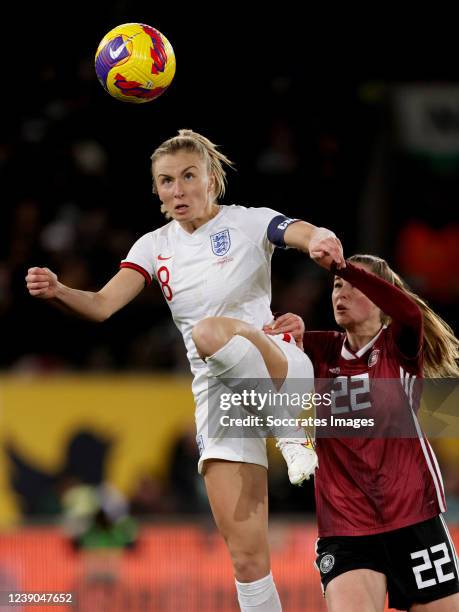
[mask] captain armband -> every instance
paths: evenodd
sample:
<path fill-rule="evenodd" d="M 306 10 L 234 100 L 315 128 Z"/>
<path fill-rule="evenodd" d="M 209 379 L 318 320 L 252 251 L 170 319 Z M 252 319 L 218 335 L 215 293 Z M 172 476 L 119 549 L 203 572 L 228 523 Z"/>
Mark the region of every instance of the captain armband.
<path fill-rule="evenodd" d="M 285 232 L 289 225 L 301 220 L 299 219 L 294 219 L 287 217 L 283 215 L 278 215 L 270 221 L 267 230 L 267 237 L 270 242 L 276 246 L 280 248 L 288 248 L 284 240 L 284 236 Z"/>

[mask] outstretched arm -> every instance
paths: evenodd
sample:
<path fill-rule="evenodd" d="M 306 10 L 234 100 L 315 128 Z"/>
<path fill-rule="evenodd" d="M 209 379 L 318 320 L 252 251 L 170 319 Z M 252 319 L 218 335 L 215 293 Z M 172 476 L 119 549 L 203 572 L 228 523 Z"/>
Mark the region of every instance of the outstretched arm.
<path fill-rule="evenodd" d="M 333 272 L 350 283 L 362 292 L 388 316 L 393 320 L 391 326 L 393 336 L 402 354 L 408 357 L 416 356 L 422 344 L 423 332 L 423 315 L 421 310 L 409 295 L 385 280 L 347 261 L 346 268 L 339 270 L 332 266 Z M 283 333 L 290 333 L 295 339 L 297 346 L 302 347 L 302 342 L 300 338 L 304 333 L 304 322 L 297 314 L 287 313 L 278 317 L 270 324 L 264 327 L 264 332 L 271 335 Z"/>
<path fill-rule="evenodd" d="M 335 274 L 347 281 L 363 293 L 387 315 L 393 320 L 391 326 L 393 336 L 402 354 L 408 357 L 416 356 L 422 344 L 423 332 L 423 315 L 421 309 L 408 294 L 378 276 L 347 261 L 346 269 L 334 270 Z"/>
<path fill-rule="evenodd" d="M 123 268 L 98 292 L 84 291 L 71 288 L 58 281 L 57 275 L 47 268 L 34 267 L 29 269 L 25 279 L 30 295 L 42 299 L 48 299 L 53 303 L 93 321 L 104 321 L 136 297 L 144 286 L 144 278 L 135 270 Z"/>
<path fill-rule="evenodd" d="M 339 270 L 346 266 L 343 253 L 343 248 L 340 241 L 332 231 L 326 228 L 318 227 L 303 221 L 298 221 L 289 225 L 285 231 L 284 240 L 286 245 L 292 247 L 309 254 L 312 259 L 321 266 L 329 270 L 334 263 Z"/>

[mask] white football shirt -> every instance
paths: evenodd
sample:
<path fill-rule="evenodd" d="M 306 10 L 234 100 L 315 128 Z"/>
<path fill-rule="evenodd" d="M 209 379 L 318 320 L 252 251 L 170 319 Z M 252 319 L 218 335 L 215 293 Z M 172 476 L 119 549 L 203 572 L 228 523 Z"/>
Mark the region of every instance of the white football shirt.
<path fill-rule="evenodd" d="M 208 368 L 199 356 L 192 338 L 192 329 L 197 322 L 209 316 L 225 316 L 240 319 L 259 329 L 272 320 L 271 303 L 271 275 L 270 262 L 275 247 L 267 238 L 267 229 L 270 221 L 281 213 L 268 208 L 247 208 L 240 205 L 222 206 L 216 216 L 191 234 L 187 232 L 174 220 L 162 227 L 143 236 L 133 245 L 120 267 L 131 267 L 143 274 L 149 283 L 153 277 L 159 283 L 171 311 L 173 319 L 183 337 L 194 380 L 192 388 L 196 401 L 201 394 L 207 392 Z"/>

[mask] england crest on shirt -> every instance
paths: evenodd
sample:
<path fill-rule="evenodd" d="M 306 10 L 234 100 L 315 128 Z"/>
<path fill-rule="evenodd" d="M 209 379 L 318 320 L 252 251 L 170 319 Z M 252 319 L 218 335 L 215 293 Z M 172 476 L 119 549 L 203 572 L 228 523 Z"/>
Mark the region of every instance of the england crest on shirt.
<path fill-rule="evenodd" d="M 215 255 L 219 256 L 223 256 L 229 251 L 231 244 L 230 234 L 228 228 L 210 236 L 212 251 Z"/>

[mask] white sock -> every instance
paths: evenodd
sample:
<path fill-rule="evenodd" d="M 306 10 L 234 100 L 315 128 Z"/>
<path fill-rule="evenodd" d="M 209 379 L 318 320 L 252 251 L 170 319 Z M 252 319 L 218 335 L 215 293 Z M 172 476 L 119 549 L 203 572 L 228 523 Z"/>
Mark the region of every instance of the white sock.
<path fill-rule="evenodd" d="M 234 335 L 228 342 L 215 353 L 207 358 L 206 362 L 210 372 L 215 377 L 229 379 L 261 379 L 270 378 L 264 359 L 257 347 L 251 341 L 244 337 L 239 335 Z"/>
<path fill-rule="evenodd" d="M 271 573 L 265 577 L 250 583 L 242 583 L 235 580 L 241 612 L 282 612 L 282 608 L 276 587 Z"/>
<path fill-rule="evenodd" d="M 238 393 L 254 391 L 258 393 L 266 393 L 274 388 L 264 360 L 258 348 L 250 341 L 243 336 L 235 335 L 222 347 L 215 353 L 207 358 L 206 362 L 210 374 L 224 383 L 225 387 L 233 393 Z M 258 414 L 256 406 L 244 407 L 251 412 Z"/>
<path fill-rule="evenodd" d="M 206 361 L 210 374 L 214 377 L 224 381 L 224 385 L 233 393 L 240 393 L 246 390 L 252 390 L 258 393 L 276 392 L 262 355 L 258 349 L 251 341 L 241 335 L 234 335 L 228 342 L 215 353 L 207 358 Z M 291 438 L 300 440 L 306 438 L 303 428 L 291 426 L 278 426 L 272 431 L 277 440 Z M 299 408 L 290 409 L 286 407 L 279 409 L 275 416 L 292 418 L 298 416 Z M 274 410 L 267 407 L 263 413 L 258 411 L 256 405 L 250 408 L 246 407 L 247 412 L 258 415 L 274 414 Z"/>

